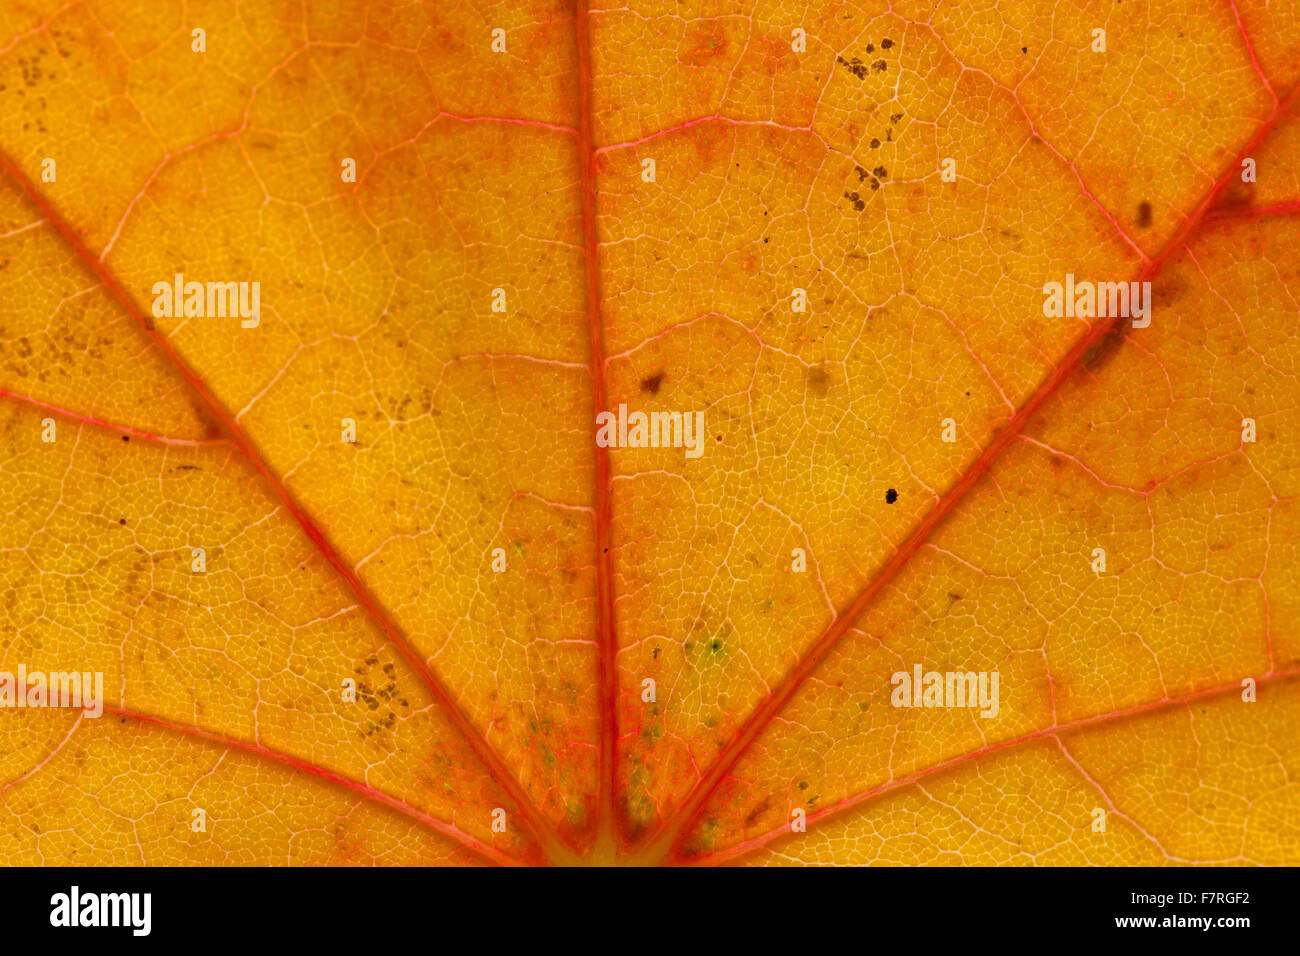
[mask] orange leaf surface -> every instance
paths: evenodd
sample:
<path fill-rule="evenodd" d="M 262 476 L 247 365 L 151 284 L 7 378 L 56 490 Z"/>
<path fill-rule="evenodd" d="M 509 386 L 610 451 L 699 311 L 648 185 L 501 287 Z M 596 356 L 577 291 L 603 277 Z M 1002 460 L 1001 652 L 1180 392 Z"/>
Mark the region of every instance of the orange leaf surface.
<path fill-rule="evenodd" d="M 1300 339 L 1299 10 L 1279 2 L 715 3 L 166 2 L 27 0 L 0 8 L 0 822 L 3 862 L 20 864 L 693 863 L 1083 864 L 1300 863 Z M 100 674 L 103 713 L 5 699 L 4 674 Z M 1048 308 L 1047 291 L 1077 281 L 1150 284 L 1149 318 Z M 702 428 L 644 448 L 601 419 L 643 412 Z M 967 674 L 993 696 L 974 707 L 905 682 Z M 257 310 L 215 309 L 210 284 L 257 282 Z M 205 283 L 189 312 L 172 288 Z"/>

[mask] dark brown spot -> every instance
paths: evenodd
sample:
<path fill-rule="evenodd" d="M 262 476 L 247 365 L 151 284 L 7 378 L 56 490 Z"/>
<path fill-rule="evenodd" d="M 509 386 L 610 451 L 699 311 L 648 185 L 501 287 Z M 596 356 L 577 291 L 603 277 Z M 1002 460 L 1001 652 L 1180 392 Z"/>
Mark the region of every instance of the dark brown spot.
<path fill-rule="evenodd" d="M 1253 198 L 1250 185 L 1245 183 L 1231 181 L 1223 190 L 1214 206 L 1215 211 L 1236 211 L 1244 209 L 1250 206 Z"/>
<path fill-rule="evenodd" d="M 1181 299 L 1186 290 L 1186 286 L 1183 281 L 1172 275 L 1167 275 L 1152 284 L 1149 306 L 1153 312 L 1164 310 Z"/>
<path fill-rule="evenodd" d="M 1084 353 L 1082 360 L 1083 366 L 1091 371 L 1095 371 L 1103 367 L 1111 361 L 1126 337 L 1128 331 L 1131 327 L 1131 320 L 1123 316 L 1114 321 L 1104 336 Z"/>
<path fill-rule="evenodd" d="M 1149 227 L 1152 222 L 1152 207 L 1149 201 L 1143 201 L 1138 204 L 1136 222 L 1138 227 L 1144 229 Z"/>
<path fill-rule="evenodd" d="M 665 373 L 661 371 L 642 380 L 640 384 L 640 389 L 643 393 L 651 395 L 657 395 L 660 390 L 661 385 L 665 377 Z"/>
<path fill-rule="evenodd" d="M 895 489 L 891 488 L 886 491 L 885 499 L 888 504 L 895 503 L 898 499 L 898 493 Z"/>
<path fill-rule="evenodd" d="M 744 825 L 746 829 L 751 828 L 762 814 L 766 812 L 770 806 L 772 797 L 770 795 L 765 798 L 747 814 L 744 820 Z"/>
<path fill-rule="evenodd" d="M 866 64 L 856 57 L 847 61 L 837 55 L 836 61 L 859 79 L 864 79 L 867 73 L 867 68 Z"/>

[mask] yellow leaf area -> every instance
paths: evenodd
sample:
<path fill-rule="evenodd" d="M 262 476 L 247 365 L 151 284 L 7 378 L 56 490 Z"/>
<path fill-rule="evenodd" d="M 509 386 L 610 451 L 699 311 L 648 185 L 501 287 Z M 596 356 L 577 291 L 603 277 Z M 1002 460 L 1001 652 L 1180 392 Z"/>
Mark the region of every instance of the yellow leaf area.
<path fill-rule="evenodd" d="M 11 864 L 1091 864 L 1300 863 L 1300 337 L 1299 12 L 1280 2 L 662 3 L 128 2 L 25 0 L 0 11 L 0 672 L 101 673 L 104 710 L 0 707 L 0 859 Z M 1151 282 L 1151 322 L 1044 312 L 1044 285 L 1070 276 L 1093 282 Z M 598 443 L 596 413 L 619 409 L 703 416 L 699 450 Z M 156 307 L 178 273 L 188 282 L 259 282 L 257 320 Z M 994 709 L 899 701 L 896 677 L 919 673 L 997 675 Z"/>

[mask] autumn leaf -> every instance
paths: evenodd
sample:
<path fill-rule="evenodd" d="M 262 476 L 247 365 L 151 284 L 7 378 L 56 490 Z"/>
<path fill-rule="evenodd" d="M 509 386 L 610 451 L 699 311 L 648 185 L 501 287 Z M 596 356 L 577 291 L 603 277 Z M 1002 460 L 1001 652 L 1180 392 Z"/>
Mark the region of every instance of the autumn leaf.
<path fill-rule="evenodd" d="M 0 824 L 7 864 L 613 863 L 1156 864 L 1300 862 L 1300 462 L 1298 313 L 1300 12 L 1276 1 L 735 4 L 156 2 L 26 1 L 0 9 Z M 71 673 L 102 691 L 55 701 Z"/>

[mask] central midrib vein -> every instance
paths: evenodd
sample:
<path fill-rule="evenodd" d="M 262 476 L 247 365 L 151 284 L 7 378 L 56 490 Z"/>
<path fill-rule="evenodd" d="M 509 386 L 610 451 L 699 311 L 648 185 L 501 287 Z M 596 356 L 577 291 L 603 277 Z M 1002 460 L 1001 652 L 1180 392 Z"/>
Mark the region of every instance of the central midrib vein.
<path fill-rule="evenodd" d="M 617 778 L 617 640 L 614 623 L 611 533 L 610 455 L 607 448 L 595 442 L 595 415 L 607 408 L 607 395 L 596 217 L 596 153 L 593 132 L 591 49 L 587 0 L 577 0 L 574 18 L 578 92 L 578 149 L 589 343 L 594 461 L 594 540 L 596 568 L 596 620 L 599 723 L 598 791 L 596 813 L 596 856 L 605 857 L 613 853 L 615 844 L 614 797 Z"/>

